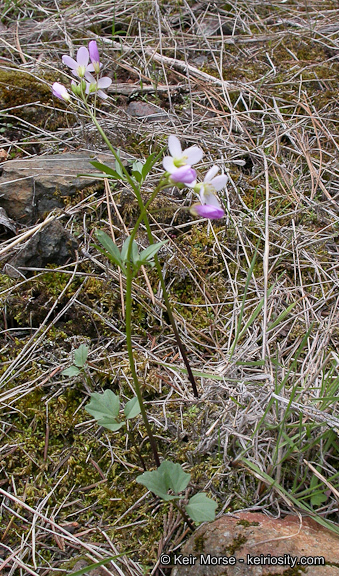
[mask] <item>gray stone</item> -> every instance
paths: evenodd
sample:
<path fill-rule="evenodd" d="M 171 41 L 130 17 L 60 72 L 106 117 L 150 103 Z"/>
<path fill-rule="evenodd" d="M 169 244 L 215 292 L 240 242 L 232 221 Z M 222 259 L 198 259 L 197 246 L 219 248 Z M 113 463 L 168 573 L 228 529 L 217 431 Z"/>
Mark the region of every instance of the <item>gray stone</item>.
<path fill-rule="evenodd" d="M 49 224 L 39 232 L 33 235 L 22 250 L 17 253 L 4 267 L 6 274 L 12 277 L 18 277 L 22 275 L 29 276 L 29 271 L 23 270 L 20 275 L 20 267 L 39 268 L 45 268 L 47 264 L 63 265 L 69 260 L 73 261 L 75 258 L 75 251 L 78 246 L 76 239 L 65 229 L 59 221 L 55 220 Z"/>
<path fill-rule="evenodd" d="M 9 161 L 2 164 L 2 173 L 0 179 L 0 206 L 4 208 L 8 216 L 19 223 L 32 224 L 40 217 L 54 209 L 63 207 L 64 199 L 87 187 L 91 186 L 98 181 L 94 178 L 88 178 L 78 177 L 78 174 L 87 173 L 98 173 L 90 163 L 90 160 L 98 160 L 114 167 L 115 163 L 110 154 L 91 154 L 87 152 L 71 152 L 58 155 L 48 155 Z"/>
<path fill-rule="evenodd" d="M 153 104 L 138 100 L 130 102 L 127 108 L 127 112 L 130 116 L 141 119 L 145 118 L 149 121 L 155 121 L 163 118 L 167 118 L 167 112 L 161 108 Z"/>
<path fill-rule="evenodd" d="M 288 516 L 283 519 L 273 519 L 260 513 L 245 512 L 230 516 L 224 516 L 212 523 L 203 525 L 191 537 L 181 551 L 172 554 L 172 565 L 175 564 L 173 556 L 181 554 L 170 576 L 186 576 L 194 574 L 194 576 L 272 576 L 278 574 L 284 574 L 290 576 L 339 576 L 339 537 L 309 518 L 303 518 L 301 526 L 298 517 Z M 293 558 L 298 562 L 303 562 L 302 558 L 312 558 L 307 562 L 314 562 L 315 557 L 324 557 L 325 565 L 306 565 L 296 564 L 292 566 Z M 275 558 L 280 558 L 281 565 L 275 563 Z M 191 562 L 185 565 L 179 562 Z"/>

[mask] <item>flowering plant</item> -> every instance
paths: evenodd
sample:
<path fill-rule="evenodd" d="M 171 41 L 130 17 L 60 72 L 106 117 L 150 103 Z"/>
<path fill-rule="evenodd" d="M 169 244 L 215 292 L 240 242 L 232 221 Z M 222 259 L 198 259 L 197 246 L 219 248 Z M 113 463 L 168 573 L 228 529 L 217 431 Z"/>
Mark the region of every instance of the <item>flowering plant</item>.
<path fill-rule="evenodd" d="M 148 217 L 148 209 L 160 190 L 175 186 L 192 190 L 199 198 L 200 202 L 190 207 L 191 214 L 209 219 L 221 219 L 225 214 L 216 194 L 226 186 L 227 178 L 224 174 L 217 176 L 219 169 L 216 165 L 209 169 L 202 183 L 197 181 L 197 172 L 193 166 L 202 160 L 204 150 L 195 145 L 183 150 L 179 139 L 174 135 L 170 135 L 168 139 L 169 155 L 164 157 L 162 163 L 165 170 L 146 203 L 141 193 L 143 183 L 158 160 L 158 156 L 151 154 L 144 163 L 135 162 L 130 173 L 121 161 L 119 153 L 115 150 L 96 117 L 96 98 L 91 106 L 88 98 L 93 94 L 105 100 L 108 96 L 103 91 L 111 85 L 111 79 L 106 76 L 100 76 L 101 70 L 100 56 L 96 42 L 90 41 L 88 47 L 82 46 L 78 49 L 76 59 L 66 55 L 62 57 L 63 63 L 70 68 L 72 73 L 79 81 L 72 81 L 71 90 L 76 97 L 78 104 L 82 105 L 115 158 L 115 170 L 104 164 L 93 161 L 93 166 L 102 172 L 102 179 L 121 181 L 133 191 L 138 203 L 140 214 L 133 228 L 120 249 L 109 235 L 101 230 L 97 231 L 96 237 L 99 244 L 97 248 L 117 267 L 126 278 L 125 316 L 126 326 L 126 342 L 131 374 L 134 386 L 135 396 L 125 404 L 123 420 L 120 414 L 120 398 L 108 389 L 103 394 L 93 393 L 86 410 L 97 420 L 98 424 L 112 431 L 118 431 L 131 419 L 141 415 L 147 432 L 157 470 L 140 475 L 137 480 L 165 500 L 171 500 L 178 507 L 188 524 L 192 526 L 187 514 L 195 521 L 213 520 L 217 504 L 202 494 L 197 494 L 191 498 L 185 510 L 176 504 L 176 500 L 181 499 L 180 492 L 184 491 L 189 481 L 190 475 L 183 472 L 180 465 L 167 461 L 161 463 L 155 438 L 148 418 L 138 377 L 133 350 L 132 333 L 132 281 L 144 266 L 150 265 L 155 267 L 160 281 L 169 319 L 191 383 L 194 396 L 199 397 L 194 377 L 173 316 L 159 260 L 157 255 L 165 242 L 154 242 L 153 236 Z M 71 96 L 64 85 L 55 82 L 52 87 L 53 95 L 71 104 Z M 142 221 L 147 231 L 149 246 L 140 251 L 136 240 L 137 232 Z M 79 372 L 77 365 L 65 371 L 66 376 Z M 168 490 L 173 491 L 175 495 L 169 495 Z"/>

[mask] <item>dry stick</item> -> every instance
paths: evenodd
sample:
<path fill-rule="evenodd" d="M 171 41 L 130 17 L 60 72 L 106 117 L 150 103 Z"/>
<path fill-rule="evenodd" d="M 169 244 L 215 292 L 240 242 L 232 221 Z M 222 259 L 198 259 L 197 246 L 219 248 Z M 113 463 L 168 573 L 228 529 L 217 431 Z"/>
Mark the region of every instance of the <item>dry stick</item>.
<path fill-rule="evenodd" d="M 56 219 L 57 215 L 54 215 L 47 218 L 41 223 L 19 236 L 9 244 L 2 249 L 0 251 L 0 255 L 4 254 L 6 252 L 24 240 L 25 240 L 31 236 L 36 232 L 40 231 L 43 228 L 50 222 Z"/>
<path fill-rule="evenodd" d="M 41 518 L 45 523 L 50 524 L 51 527 L 57 530 L 62 533 L 64 539 L 71 543 L 76 544 L 86 549 L 90 554 L 95 555 L 101 560 L 103 556 L 97 552 L 92 546 L 83 542 L 73 535 L 68 531 L 40 512 L 34 509 L 21 500 L 10 493 L 0 488 L 0 494 L 16 503 L 19 506 L 30 512 L 33 516 L 37 516 Z M 35 575 L 37 574 L 34 571 L 29 572 Z M 0 571 L 3 565 L 4 564 L 0 565 Z M 111 562 L 115 565 L 112 559 Z"/>

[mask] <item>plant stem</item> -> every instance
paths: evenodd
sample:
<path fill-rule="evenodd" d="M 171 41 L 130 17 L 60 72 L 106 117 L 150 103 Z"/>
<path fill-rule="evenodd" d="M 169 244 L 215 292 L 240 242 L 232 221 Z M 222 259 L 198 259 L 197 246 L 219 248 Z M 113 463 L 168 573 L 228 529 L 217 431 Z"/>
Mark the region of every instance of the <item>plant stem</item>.
<path fill-rule="evenodd" d="M 173 504 L 174 506 L 179 512 L 183 518 L 186 523 L 188 524 L 189 528 L 193 531 L 195 531 L 195 527 L 184 510 L 177 504 L 175 500 L 173 500 Z"/>
<path fill-rule="evenodd" d="M 131 322 L 132 310 L 132 282 L 133 276 L 131 268 L 131 264 L 127 261 L 126 266 L 127 273 L 126 280 L 126 296 L 125 309 L 126 331 L 126 338 L 128 355 L 130 367 L 134 384 L 135 392 L 138 399 L 142 417 L 144 422 L 151 446 L 155 462 L 158 468 L 160 465 L 160 461 L 154 436 L 149 422 L 144 404 L 139 382 L 136 370 L 133 352 L 132 337 L 132 326 Z"/>
<path fill-rule="evenodd" d="M 162 289 L 165 303 L 169 320 L 171 324 L 177 344 L 186 367 L 188 376 L 192 386 L 193 393 L 196 398 L 199 398 L 199 394 L 197 388 L 194 376 L 188 360 L 185 348 L 181 340 L 172 312 L 161 267 L 157 255 L 155 255 L 154 260 Z M 144 214 L 143 218 L 150 244 L 154 243 L 153 237 L 144 203 L 143 202 L 139 187 L 134 185 L 135 184 L 125 168 L 105 133 L 99 124 L 96 118 L 92 113 L 87 104 L 87 110 L 102 137 L 115 158 L 119 163 L 129 183 L 132 187 L 137 199 L 140 211 L 140 215 L 138 221 L 138 227 L 141 215 Z M 149 206 L 150 202 L 147 202 L 146 206 Z"/>

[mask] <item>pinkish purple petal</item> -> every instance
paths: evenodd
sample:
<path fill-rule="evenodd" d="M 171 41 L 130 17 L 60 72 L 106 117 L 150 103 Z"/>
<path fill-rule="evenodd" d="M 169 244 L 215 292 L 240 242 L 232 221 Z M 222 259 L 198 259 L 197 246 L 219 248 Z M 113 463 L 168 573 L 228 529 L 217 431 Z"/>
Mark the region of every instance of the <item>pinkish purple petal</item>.
<path fill-rule="evenodd" d="M 100 63 L 100 58 L 98 49 L 97 44 L 95 40 L 91 41 L 90 40 L 88 47 L 89 51 L 89 55 L 92 63 L 95 62 Z"/>
<path fill-rule="evenodd" d="M 62 56 L 62 62 L 73 70 L 73 69 L 75 70 L 78 66 L 78 64 L 74 59 L 67 55 L 63 55 L 65 56 Z"/>
<path fill-rule="evenodd" d="M 108 97 L 108 95 L 101 90 L 98 90 L 97 95 L 99 97 L 103 99 L 107 99 Z"/>
<path fill-rule="evenodd" d="M 196 173 L 194 169 L 187 165 L 180 167 L 173 172 L 171 174 L 171 178 L 170 176 L 171 181 L 175 183 L 192 184 L 196 181 Z"/>
<path fill-rule="evenodd" d="M 70 96 L 65 86 L 57 82 L 55 82 L 52 86 L 52 92 L 54 96 L 67 102 L 70 100 Z"/>
<path fill-rule="evenodd" d="M 104 76 L 98 80 L 97 85 L 99 89 L 105 89 L 109 87 L 110 86 L 112 82 L 111 78 Z"/>
<path fill-rule="evenodd" d="M 168 146 L 170 153 L 171 154 L 173 158 L 180 158 L 182 155 L 182 149 L 181 144 L 178 138 L 174 135 L 170 135 L 168 141 Z"/>
<path fill-rule="evenodd" d="M 77 54 L 77 65 L 87 67 L 89 60 L 89 54 L 88 50 L 85 46 L 81 46 L 78 51 Z"/>
<path fill-rule="evenodd" d="M 204 218 L 213 219 L 220 219 L 224 217 L 224 210 L 220 207 L 210 205 L 206 205 L 196 204 L 192 206 L 190 210 L 192 214 L 197 215 Z"/>

